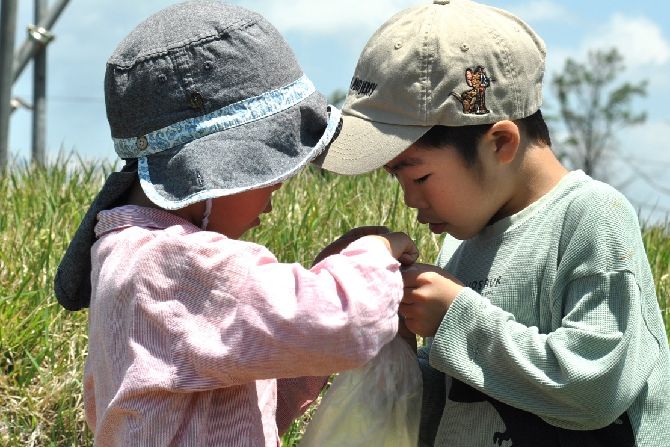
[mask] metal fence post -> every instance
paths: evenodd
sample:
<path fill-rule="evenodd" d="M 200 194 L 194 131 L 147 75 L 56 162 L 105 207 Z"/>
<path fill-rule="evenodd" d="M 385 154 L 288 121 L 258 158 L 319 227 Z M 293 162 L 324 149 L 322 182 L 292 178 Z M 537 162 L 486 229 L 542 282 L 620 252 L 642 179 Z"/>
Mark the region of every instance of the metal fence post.
<path fill-rule="evenodd" d="M 37 50 L 38 46 L 47 44 L 50 38 L 47 34 L 51 29 L 63 10 L 68 4 L 69 0 L 58 0 L 44 15 L 36 27 L 37 34 L 25 40 L 21 47 L 17 50 L 14 61 L 13 70 L 13 75 L 12 80 L 16 81 L 25 67 Z"/>
<path fill-rule="evenodd" d="M 34 57 L 33 88 L 33 111 L 32 134 L 32 163 L 38 166 L 44 166 L 46 162 L 46 140 L 46 90 L 47 60 L 47 45 L 39 46 Z M 35 23 L 39 24 L 43 19 L 47 10 L 47 0 L 35 0 L 34 5 L 34 17 Z"/>
<path fill-rule="evenodd" d="M 13 79 L 14 46 L 16 29 L 17 5 L 17 0 L 1 0 L 0 9 L 0 172 L 4 171 L 7 165 L 8 159 L 9 131 L 9 122 L 11 110 L 10 104 Z"/>

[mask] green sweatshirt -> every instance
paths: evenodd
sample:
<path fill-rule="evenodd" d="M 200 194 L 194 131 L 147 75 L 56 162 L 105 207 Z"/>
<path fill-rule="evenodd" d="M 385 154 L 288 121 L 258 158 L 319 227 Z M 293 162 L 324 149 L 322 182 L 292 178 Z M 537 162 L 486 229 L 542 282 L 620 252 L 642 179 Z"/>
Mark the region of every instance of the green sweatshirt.
<path fill-rule="evenodd" d="M 484 229 L 480 234 L 457 245 L 448 237 L 437 263 L 466 285 L 444 317 L 434 338 L 419 356 L 424 374 L 423 442 L 429 444 L 436 431 L 435 445 L 453 447 L 629 446 L 670 447 L 670 358 L 667 340 L 635 210 L 625 198 L 613 188 L 577 171 L 569 173 L 554 189 L 527 208 Z"/>

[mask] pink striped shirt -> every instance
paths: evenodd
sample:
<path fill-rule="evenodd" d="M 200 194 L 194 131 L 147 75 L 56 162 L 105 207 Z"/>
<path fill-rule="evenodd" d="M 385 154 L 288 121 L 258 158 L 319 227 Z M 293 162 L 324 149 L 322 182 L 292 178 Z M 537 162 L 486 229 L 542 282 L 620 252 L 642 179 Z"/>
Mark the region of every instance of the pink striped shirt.
<path fill-rule="evenodd" d="M 89 350 L 84 373 L 85 416 L 99 446 L 278 446 L 280 435 L 316 397 L 330 373 L 363 365 L 397 332 L 397 307 L 402 295 L 402 281 L 398 265 L 381 242 L 373 238 L 360 238 L 338 255 L 330 256 L 308 271 L 298 264 L 279 263 L 271 252 L 256 244 L 227 238 L 217 233 L 203 231 L 182 219 L 164 211 L 134 206 L 126 206 L 99 213 L 96 234 L 99 238 L 92 249 L 92 294 L 89 315 Z"/>

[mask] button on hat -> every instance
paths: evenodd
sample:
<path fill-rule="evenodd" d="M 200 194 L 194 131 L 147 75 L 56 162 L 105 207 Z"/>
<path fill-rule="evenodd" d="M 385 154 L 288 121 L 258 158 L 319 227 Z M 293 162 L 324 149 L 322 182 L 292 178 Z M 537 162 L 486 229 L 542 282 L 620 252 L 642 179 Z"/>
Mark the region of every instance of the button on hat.
<path fill-rule="evenodd" d="M 122 172 L 112 173 L 86 213 L 58 268 L 54 286 L 58 300 L 66 309 L 75 310 L 88 306 L 90 297 L 90 249 L 95 240 L 94 228 L 98 212 L 117 205 L 139 179 L 141 187 L 152 202 L 164 209 L 179 209 L 193 203 L 277 183 L 291 177 L 323 151 L 339 125 L 339 110 L 332 108 L 329 114 L 326 100 L 303 73 L 291 50 L 276 29 L 257 13 L 219 1 L 199 0 L 172 5 L 145 20 L 121 42 L 108 61 L 105 79 L 105 94 L 107 114 L 116 153 L 127 162 Z"/>
<path fill-rule="evenodd" d="M 343 123 L 337 139 L 332 143 L 327 154 L 319 162 L 323 168 L 343 174 L 358 174 L 380 167 L 399 154 L 435 125 L 456 126 L 487 124 L 506 119 L 518 119 L 531 115 L 539 109 L 542 101 L 542 80 L 544 72 L 545 48 L 543 41 L 528 25 L 505 11 L 468 0 L 436 0 L 431 3 L 407 9 L 393 16 L 375 32 L 361 53 L 343 109 Z"/>
<path fill-rule="evenodd" d="M 144 192 L 152 202 L 164 209 L 178 209 L 199 201 L 240 192 L 280 182 L 293 175 L 325 148 L 324 132 L 328 126 L 336 128 L 335 115 L 329 118 L 326 100 L 303 73 L 292 51 L 278 31 L 259 14 L 239 7 L 212 0 L 198 0 L 176 4 L 156 13 L 137 27 L 121 42 L 108 61 L 105 79 L 105 94 L 107 114 L 116 151 L 122 159 L 138 158 L 138 172 Z"/>

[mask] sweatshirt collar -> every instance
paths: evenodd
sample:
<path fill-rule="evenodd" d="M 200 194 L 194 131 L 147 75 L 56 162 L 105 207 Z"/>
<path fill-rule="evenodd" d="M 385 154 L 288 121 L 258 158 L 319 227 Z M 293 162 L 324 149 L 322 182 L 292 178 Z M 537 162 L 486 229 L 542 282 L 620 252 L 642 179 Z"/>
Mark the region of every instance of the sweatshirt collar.
<path fill-rule="evenodd" d="M 576 170 L 568 173 L 548 192 L 527 207 L 512 215 L 502 219 L 484 228 L 477 237 L 486 239 L 500 235 L 522 224 L 532 217 L 543 210 L 552 203 L 564 196 L 578 184 L 584 182 L 588 177 L 582 170 Z"/>

